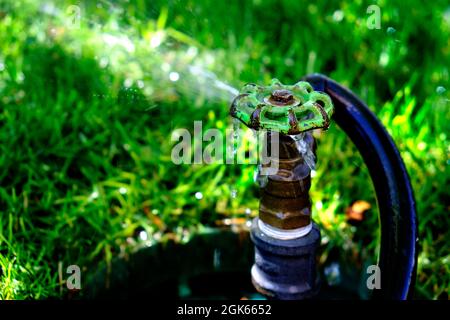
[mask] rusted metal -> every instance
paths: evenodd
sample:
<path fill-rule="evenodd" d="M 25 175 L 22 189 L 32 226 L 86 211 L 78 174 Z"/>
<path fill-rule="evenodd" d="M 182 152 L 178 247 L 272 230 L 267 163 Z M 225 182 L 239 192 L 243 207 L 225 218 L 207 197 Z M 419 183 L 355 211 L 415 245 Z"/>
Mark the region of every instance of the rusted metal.
<path fill-rule="evenodd" d="M 333 106 L 331 100 L 327 94 L 314 90 L 308 82 L 301 81 L 293 85 L 283 85 L 278 79 L 273 79 L 269 86 L 259 86 L 255 84 L 248 84 L 241 90 L 239 95 L 235 98 L 231 106 L 230 112 L 231 116 L 238 119 L 250 128 L 257 130 L 264 129 L 292 135 L 319 128 L 327 128 L 330 122 L 330 118 L 333 113 Z"/>
<path fill-rule="evenodd" d="M 289 90 L 281 89 L 283 90 L 276 90 L 272 92 L 270 97 L 269 98 L 269 102 L 275 105 L 284 106 L 288 105 L 292 105 L 295 101 L 293 93 Z"/>
<path fill-rule="evenodd" d="M 271 166 L 275 161 L 278 168 L 276 173 L 268 177 L 267 185 L 262 190 L 259 211 L 259 216 L 262 221 L 274 227 L 287 230 L 290 229 L 295 229 L 309 225 L 311 222 L 311 200 L 309 194 L 309 190 L 311 186 L 310 168 L 305 162 L 292 137 L 285 135 L 279 135 L 279 155 L 277 159 L 272 159 Z M 306 140 L 312 150 L 314 147 L 314 140 L 309 133 Z M 267 139 L 266 143 L 270 143 L 271 139 Z M 266 146 L 270 148 L 273 146 Z"/>

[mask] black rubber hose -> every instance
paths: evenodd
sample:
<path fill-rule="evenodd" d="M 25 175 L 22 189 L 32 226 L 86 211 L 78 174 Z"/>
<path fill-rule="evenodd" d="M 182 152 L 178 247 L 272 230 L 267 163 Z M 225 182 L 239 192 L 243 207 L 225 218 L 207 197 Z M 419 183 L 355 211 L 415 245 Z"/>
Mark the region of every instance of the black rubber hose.
<path fill-rule="evenodd" d="M 417 219 L 414 196 L 406 168 L 398 151 L 391 137 L 372 111 L 353 93 L 329 78 L 319 74 L 313 74 L 305 77 L 301 80 L 307 81 L 317 90 L 327 93 L 333 101 L 335 107 L 334 120 L 351 139 L 358 149 L 368 169 L 375 188 L 379 212 L 379 218 L 381 225 L 381 240 L 378 264 L 380 268 L 381 284 L 381 289 L 374 290 L 373 298 L 392 299 L 405 299 L 412 298 L 416 276 L 418 243 Z"/>

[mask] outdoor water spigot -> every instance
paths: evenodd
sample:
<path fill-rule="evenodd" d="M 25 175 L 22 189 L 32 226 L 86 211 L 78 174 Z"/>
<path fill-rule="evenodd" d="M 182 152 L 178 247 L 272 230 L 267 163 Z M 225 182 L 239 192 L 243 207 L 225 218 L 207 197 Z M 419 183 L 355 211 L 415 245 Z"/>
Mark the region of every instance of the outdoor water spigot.
<path fill-rule="evenodd" d="M 278 148 L 278 158 L 270 158 L 271 164 L 276 164 L 276 171 L 268 176 L 267 183 L 262 189 L 258 218 L 254 221 L 251 234 L 255 247 L 255 263 L 252 269 L 252 280 L 257 290 L 269 297 L 279 299 L 300 299 L 313 297 L 318 292 L 318 281 L 315 260 L 315 253 L 320 241 L 320 233 L 318 227 L 311 220 L 311 200 L 309 194 L 311 183 L 311 170 L 314 165 L 314 154 L 315 142 L 309 131 L 320 128 L 327 129 L 330 124 L 330 118 L 333 112 L 333 105 L 328 95 L 314 90 L 308 82 L 301 81 L 293 85 L 283 85 L 275 78 L 268 87 L 251 84 L 246 85 L 232 103 L 230 114 L 250 128 L 256 130 L 269 130 L 269 135 L 277 133 L 275 144 L 268 138 L 265 146 L 271 150 Z"/>
<path fill-rule="evenodd" d="M 315 145 L 310 130 L 317 128 L 327 128 L 334 110 L 334 120 L 346 133 L 357 147 L 370 173 L 375 189 L 379 210 L 381 237 L 378 265 L 381 273 L 381 289 L 373 291 L 373 298 L 404 299 L 412 297 L 417 264 L 417 219 L 413 192 L 405 166 L 393 141 L 381 123 L 365 104 L 349 90 L 323 75 L 314 74 L 291 86 L 284 86 L 276 79 L 267 87 L 250 84 L 245 86 L 233 102 L 230 111 L 231 116 L 238 119 L 250 128 L 257 130 L 263 129 L 279 133 L 279 159 L 271 159 L 278 162 L 278 172 L 268 177 L 268 181 L 261 194 L 259 217 L 253 221 L 251 236 L 255 246 L 255 263 L 252 269 L 252 280 L 257 290 L 271 298 L 280 299 L 302 299 L 316 296 L 320 288 L 316 270 L 315 253 L 320 241 L 320 230 L 311 220 L 311 202 L 309 197 L 311 157 L 307 150 L 314 151 Z"/>

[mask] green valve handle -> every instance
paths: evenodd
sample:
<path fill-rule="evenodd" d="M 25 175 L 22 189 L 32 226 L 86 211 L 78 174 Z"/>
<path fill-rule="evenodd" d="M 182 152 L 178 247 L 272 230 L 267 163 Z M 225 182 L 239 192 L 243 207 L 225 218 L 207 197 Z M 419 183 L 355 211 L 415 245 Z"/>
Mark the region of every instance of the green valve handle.
<path fill-rule="evenodd" d="M 240 93 L 233 101 L 230 112 L 231 116 L 238 119 L 248 127 L 257 130 L 263 129 L 293 135 L 310 130 L 320 128 L 328 129 L 330 122 L 330 118 L 333 113 L 333 105 L 330 97 L 326 94 L 318 91 L 314 91 L 313 87 L 307 82 L 301 81 L 293 85 L 284 85 L 277 79 L 272 79 L 270 86 L 259 86 L 255 84 L 248 84 L 244 86 Z"/>

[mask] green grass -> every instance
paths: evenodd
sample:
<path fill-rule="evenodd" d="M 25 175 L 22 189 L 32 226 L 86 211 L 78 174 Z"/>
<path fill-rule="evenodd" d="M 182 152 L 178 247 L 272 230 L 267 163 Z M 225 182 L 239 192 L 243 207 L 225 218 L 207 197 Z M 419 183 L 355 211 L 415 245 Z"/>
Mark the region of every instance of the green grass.
<path fill-rule="evenodd" d="M 205 0 L 185 1 L 144 1 L 82 2 L 80 29 L 71 27 L 72 17 L 66 11 L 70 1 L 47 2 L 10 0 L 0 5 L 0 299 L 12 299 L 60 297 L 67 293 L 62 281 L 67 265 L 78 264 L 85 273 L 95 270 L 97 265 L 129 251 L 139 240 L 138 233 L 145 229 L 153 242 L 172 238 L 186 242 L 191 232 L 229 216 L 243 217 L 247 208 L 256 216 L 258 205 L 258 190 L 253 180 L 254 165 L 174 165 L 171 160 L 171 132 L 179 127 L 193 129 L 193 120 L 202 120 L 204 129 L 217 128 L 224 130 L 230 126 L 228 93 L 212 85 L 213 80 L 193 75 L 189 67 L 196 66 L 217 75 L 218 79 L 238 88 L 247 82 L 266 83 L 275 77 L 286 83 L 293 83 L 306 73 L 321 72 L 349 87 L 367 102 L 393 136 L 408 169 L 415 192 L 419 217 L 420 248 L 416 295 L 420 298 L 447 299 L 450 287 L 449 220 L 449 96 L 450 10 L 446 1 L 421 2 L 379 1 L 382 17 L 380 31 L 366 28 L 367 8 L 372 2 L 362 1 L 336 2 L 332 4 L 295 1 L 240 1 L 210 2 Z M 319 141 L 317 173 L 312 191 L 316 220 L 322 225 L 325 237 L 321 262 L 327 264 L 336 249 L 355 263 L 375 262 L 378 245 L 378 223 L 375 199 L 369 175 L 355 148 L 335 124 Z M 345 209 L 358 199 L 367 201 L 373 206 L 364 225 L 357 228 L 349 226 L 345 218 Z M 169 72 L 179 72 L 179 82 L 169 81 Z M 196 191 L 203 194 L 201 201 L 195 198 Z"/>

